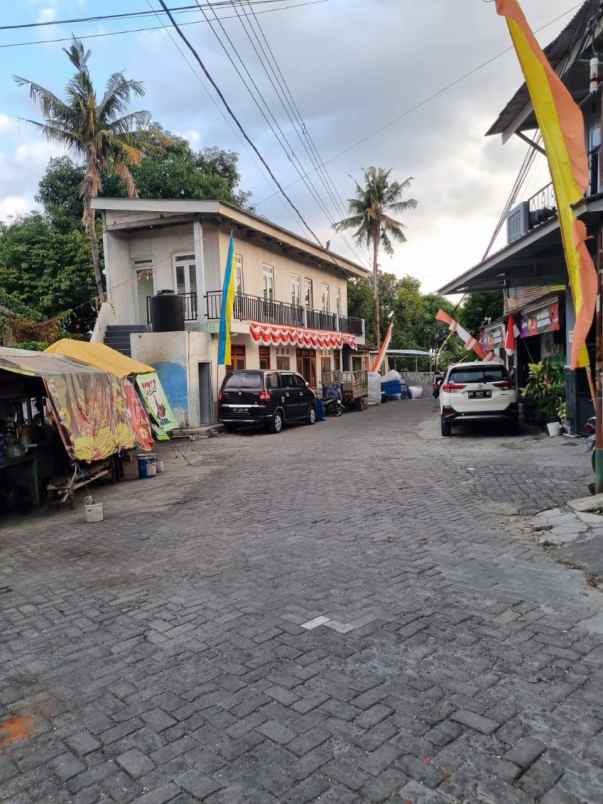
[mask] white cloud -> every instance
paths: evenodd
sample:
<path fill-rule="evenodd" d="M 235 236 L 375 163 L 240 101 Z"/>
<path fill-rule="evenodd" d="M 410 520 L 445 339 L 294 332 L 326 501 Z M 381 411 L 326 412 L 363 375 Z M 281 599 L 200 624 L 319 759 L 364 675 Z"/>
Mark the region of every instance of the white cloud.
<path fill-rule="evenodd" d="M 31 205 L 25 197 L 13 195 L 13 196 L 0 197 L 0 221 L 7 221 L 13 218 L 26 213 L 30 209 Z"/>
<path fill-rule="evenodd" d="M 50 22 L 54 21 L 57 17 L 57 13 L 56 8 L 47 6 L 40 9 L 38 16 L 36 21 L 39 23 Z"/>
<path fill-rule="evenodd" d="M 14 118 L 0 113 L 0 132 L 7 133 L 16 129 L 19 121 Z"/>

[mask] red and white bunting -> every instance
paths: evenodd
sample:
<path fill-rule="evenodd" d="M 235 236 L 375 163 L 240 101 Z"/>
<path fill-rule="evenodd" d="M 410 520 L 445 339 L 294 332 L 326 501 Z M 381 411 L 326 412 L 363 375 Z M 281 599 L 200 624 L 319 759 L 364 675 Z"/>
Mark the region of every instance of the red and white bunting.
<path fill-rule="evenodd" d="M 250 322 L 250 335 L 256 343 L 267 346 L 295 346 L 300 348 L 325 350 L 330 349 L 340 349 L 345 345 L 356 351 L 358 347 L 356 338 L 351 334 L 326 331 L 318 331 L 299 328 L 255 322 Z"/>

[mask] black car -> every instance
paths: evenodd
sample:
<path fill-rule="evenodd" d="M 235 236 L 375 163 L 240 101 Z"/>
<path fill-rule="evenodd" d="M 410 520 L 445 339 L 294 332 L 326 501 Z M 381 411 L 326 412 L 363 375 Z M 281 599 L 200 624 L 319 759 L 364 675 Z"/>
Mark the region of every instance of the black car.
<path fill-rule="evenodd" d="M 316 420 L 315 403 L 315 395 L 301 375 L 291 371 L 259 370 L 234 370 L 226 376 L 219 394 L 219 420 L 229 431 L 239 426 L 247 426 L 256 425 L 266 427 L 278 434 L 286 423 L 303 422 L 314 424 Z"/>

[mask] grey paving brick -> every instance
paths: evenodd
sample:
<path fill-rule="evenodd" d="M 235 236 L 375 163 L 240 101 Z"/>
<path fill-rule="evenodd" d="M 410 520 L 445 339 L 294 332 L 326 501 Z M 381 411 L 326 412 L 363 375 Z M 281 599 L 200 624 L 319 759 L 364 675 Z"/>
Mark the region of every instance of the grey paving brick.
<path fill-rule="evenodd" d="M 77 757 L 70 753 L 64 753 L 56 759 L 52 761 L 52 768 L 57 775 L 62 781 L 66 781 L 80 773 L 86 769 L 86 765 L 81 762 Z"/>
<path fill-rule="evenodd" d="M 546 750 L 546 746 L 539 740 L 534 738 L 524 738 L 514 745 L 512 749 L 505 754 L 506 759 L 525 770 L 531 766 Z"/>
<path fill-rule="evenodd" d="M 314 728 L 303 733 L 294 738 L 288 745 L 288 749 L 299 756 L 302 756 L 327 741 L 330 736 L 330 732 L 321 728 Z"/>
<path fill-rule="evenodd" d="M 274 720 L 270 720 L 257 727 L 257 730 L 274 742 L 285 745 L 289 743 L 297 736 L 295 731 L 285 724 Z"/>
<path fill-rule="evenodd" d="M 85 732 L 79 732 L 66 739 L 66 742 L 75 753 L 81 755 L 86 755 L 96 750 L 100 747 L 100 743 L 90 733 L 83 731 Z"/>
<path fill-rule="evenodd" d="M 142 716 L 143 720 L 153 729 L 158 732 L 160 732 L 170 727 L 175 725 L 177 721 L 160 708 L 156 708 L 144 713 Z"/>
<path fill-rule="evenodd" d="M 218 783 L 211 778 L 195 770 L 191 770 L 176 777 L 175 782 L 198 799 L 202 800 L 219 790 L 224 786 Z"/>
<path fill-rule="evenodd" d="M 172 783 L 167 784 L 156 788 L 152 791 L 146 793 L 135 800 L 135 804 L 167 804 L 170 802 L 174 801 L 180 792 L 180 787 L 178 787 Z"/>
<path fill-rule="evenodd" d="M 392 710 L 388 707 L 381 704 L 377 704 L 363 712 L 355 719 L 354 724 L 361 728 L 366 729 L 375 726 L 390 715 L 392 714 Z"/>
<path fill-rule="evenodd" d="M 133 748 L 116 758 L 117 763 L 132 777 L 137 778 L 151 771 L 154 767 L 153 762 L 143 752 L 136 748 Z"/>
<path fill-rule="evenodd" d="M 484 734 L 492 734 L 500 727 L 499 723 L 491 719 L 475 713 L 469 710 L 461 710 L 454 713 L 451 717 L 452 720 Z"/>

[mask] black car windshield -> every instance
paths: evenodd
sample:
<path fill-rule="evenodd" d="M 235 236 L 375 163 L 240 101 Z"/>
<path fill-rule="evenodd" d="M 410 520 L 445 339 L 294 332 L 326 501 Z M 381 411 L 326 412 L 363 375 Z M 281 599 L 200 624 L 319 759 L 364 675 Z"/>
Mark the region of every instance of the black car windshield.
<path fill-rule="evenodd" d="M 507 379 L 507 373 L 503 365 L 499 365 L 487 366 L 480 366 L 452 369 L 447 382 L 454 383 L 464 384 L 473 383 L 484 383 L 499 382 Z"/>
<path fill-rule="evenodd" d="M 235 372 L 226 378 L 224 385 L 224 389 L 232 390 L 235 389 L 246 389 L 261 390 L 263 386 L 263 375 L 259 372 Z"/>

